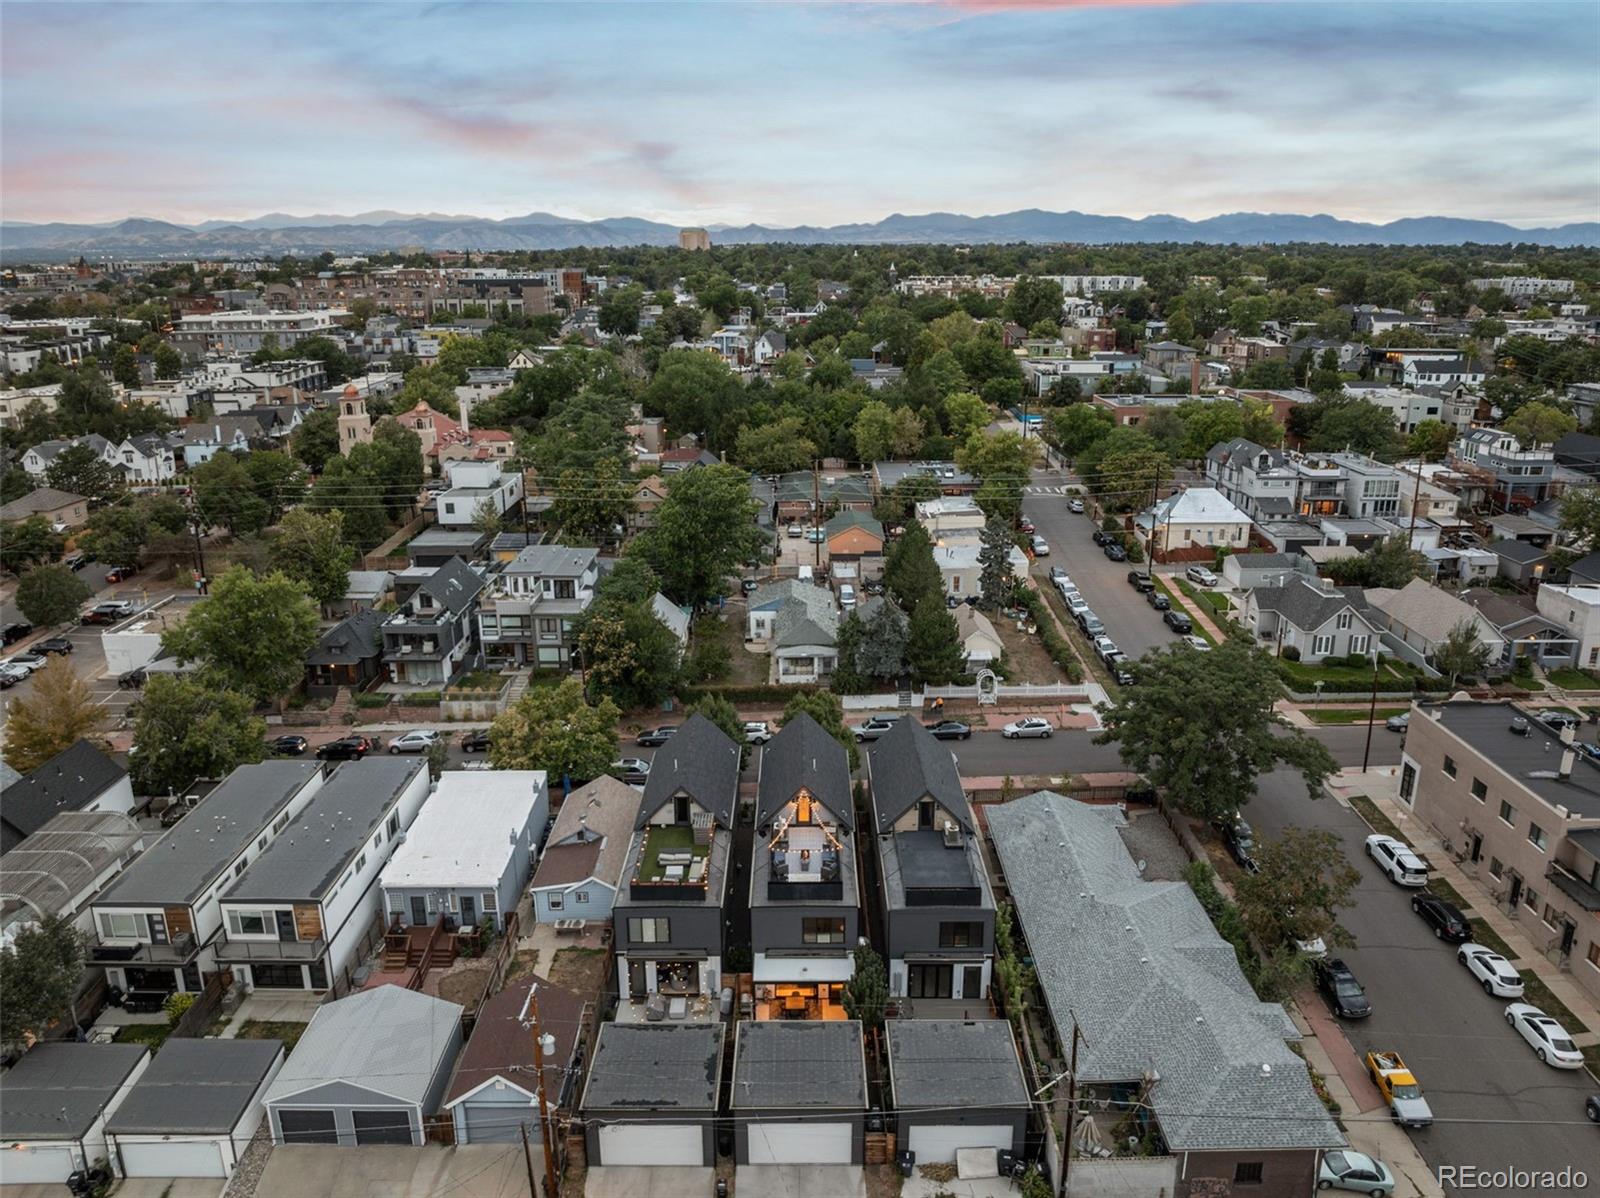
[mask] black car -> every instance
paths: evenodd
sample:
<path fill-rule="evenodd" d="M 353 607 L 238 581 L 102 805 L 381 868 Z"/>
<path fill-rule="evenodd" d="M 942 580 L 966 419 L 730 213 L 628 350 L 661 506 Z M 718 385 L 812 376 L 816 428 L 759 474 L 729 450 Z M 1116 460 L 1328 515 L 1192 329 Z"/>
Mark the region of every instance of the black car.
<path fill-rule="evenodd" d="M 1316 986 L 1325 998 L 1334 1014 L 1341 1018 L 1352 1019 L 1365 1018 L 1371 1014 L 1371 1004 L 1353 973 L 1343 959 L 1334 957 L 1318 960 L 1314 967 Z"/>
<path fill-rule="evenodd" d="M 751 594 L 758 588 L 759 584 L 758 580 L 751 578 L 746 578 L 741 580 L 741 590 L 742 594 L 747 595 Z"/>
<path fill-rule="evenodd" d="M 1187 613 L 1168 609 L 1163 617 L 1165 623 L 1176 632 L 1182 635 L 1189 635 L 1192 631 L 1192 621 Z"/>
<path fill-rule="evenodd" d="M 1110 534 L 1105 531 L 1097 528 L 1092 534 L 1092 538 L 1095 544 L 1103 546 L 1111 542 L 1112 538 Z"/>
<path fill-rule="evenodd" d="M 677 731 L 677 726 L 662 726 L 642 731 L 635 737 L 635 743 L 640 746 L 649 747 L 658 747 L 665 744 Z"/>
<path fill-rule="evenodd" d="M 488 729 L 465 732 L 459 745 L 463 752 L 488 752 L 491 746 L 491 738 Z"/>
<path fill-rule="evenodd" d="M 1127 581 L 1138 593 L 1148 593 L 1154 591 L 1154 583 L 1148 575 L 1136 569 L 1128 571 Z"/>
<path fill-rule="evenodd" d="M 365 737 L 356 736 L 343 738 L 328 743 L 318 748 L 315 755 L 318 759 L 330 761 L 361 760 L 368 750 L 369 742 Z"/>
<path fill-rule="evenodd" d="M 885 585 L 881 580 L 875 579 L 869 579 L 863 583 L 863 591 L 869 595 L 883 595 L 885 592 Z"/>
<path fill-rule="evenodd" d="M 286 756 L 301 756 L 308 750 L 309 743 L 306 737 L 294 734 L 284 734 L 269 740 L 268 747 L 274 754 Z"/>
<path fill-rule="evenodd" d="M 142 668 L 136 668 L 119 676 L 118 681 L 119 688 L 127 690 L 137 690 L 142 688 L 147 680 L 147 672 Z"/>
<path fill-rule="evenodd" d="M 1600 1123 L 1600 1094 L 1588 1096 L 1585 1101 L 1585 1114 L 1590 1121 Z"/>
<path fill-rule="evenodd" d="M 1118 543 L 1112 542 L 1105 545 L 1103 551 L 1106 557 L 1113 562 L 1122 562 L 1127 560 L 1127 554 L 1125 549 Z"/>
<path fill-rule="evenodd" d="M 34 628 L 30 623 L 22 622 L 14 622 L 4 626 L 3 633 L 3 645 L 9 646 L 25 638 L 33 632 Z"/>
<path fill-rule="evenodd" d="M 38 643 L 35 647 L 35 651 L 46 654 L 71 654 L 74 648 L 72 641 L 64 636 L 52 636 Z"/>
<path fill-rule="evenodd" d="M 1166 594 L 1157 590 L 1152 590 L 1146 594 L 1147 601 L 1155 610 L 1164 612 L 1170 610 L 1170 601 Z"/>
<path fill-rule="evenodd" d="M 1254 873 L 1259 872 L 1259 866 L 1253 855 L 1254 843 L 1253 830 L 1249 824 L 1241 818 L 1236 817 L 1232 820 L 1219 820 L 1214 823 L 1231 857 L 1239 867 L 1247 872 Z"/>
<path fill-rule="evenodd" d="M 936 739 L 969 739 L 971 735 L 971 730 L 970 726 L 962 722 L 954 720 L 947 720 L 927 726 L 929 731 Z"/>
<path fill-rule="evenodd" d="M 1472 938 L 1472 931 L 1466 917 L 1451 903 L 1424 890 L 1411 898 L 1411 907 L 1432 929 L 1437 938 L 1453 944 L 1465 943 Z"/>

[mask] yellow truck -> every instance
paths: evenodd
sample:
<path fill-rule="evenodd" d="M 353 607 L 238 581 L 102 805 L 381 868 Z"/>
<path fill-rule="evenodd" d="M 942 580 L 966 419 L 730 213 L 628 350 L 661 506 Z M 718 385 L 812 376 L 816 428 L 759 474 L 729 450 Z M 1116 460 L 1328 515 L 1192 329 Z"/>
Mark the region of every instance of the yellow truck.
<path fill-rule="evenodd" d="M 1393 1118 L 1400 1126 L 1417 1128 L 1429 1126 L 1433 1121 L 1431 1110 L 1423 1096 L 1421 1086 L 1397 1052 L 1369 1052 L 1366 1056 L 1366 1065 L 1380 1093 L 1390 1109 Z"/>

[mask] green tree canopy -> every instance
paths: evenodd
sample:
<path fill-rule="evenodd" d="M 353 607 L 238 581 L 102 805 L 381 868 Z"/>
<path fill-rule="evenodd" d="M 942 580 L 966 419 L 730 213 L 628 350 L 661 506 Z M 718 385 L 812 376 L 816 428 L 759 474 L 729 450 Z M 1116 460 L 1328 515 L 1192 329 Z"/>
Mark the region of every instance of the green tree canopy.
<path fill-rule="evenodd" d="M 39 1040 L 54 1024 L 74 1017 L 73 1006 L 87 960 L 88 936 L 74 925 L 71 915 L 49 914 L 34 922 L 22 923 L 11 943 L 0 949 L 0 1040 L 7 1044 L 22 1044 L 29 1036 Z"/>
<path fill-rule="evenodd" d="M 647 598 L 626 602 L 603 598 L 592 605 L 581 620 L 577 642 L 585 667 L 589 693 L 604 695 L 624 710 L 656 706 L 670 695 L 677 681 L 682 649 L 676 637 L 654 612 Z"/>
<path fill-rule="evenodd" d="M 356 550 L 344 540 L 343 515 L 337 511 L 321 513 L 309 508 L 297 508 L 284 516 L 269 549 L 269 559 L 273 568 L 300 582 L 313 600 L 320 605 L 332 604 L 344 597 L 349 587 L 349 573 L 356 563 Z"/>
<path fill-rule="evenodd" d="M 290 436 L 291 449 L 312 472 L 320 473 L 328 461 L 338 455 L 339 445 L 337 414 L 333 409 L 323 409 L 308 414 Z"/>
<path fill-rule="evenodd" d="M 759 474 L 777 474 L 808 468 L 817 457 L 817 446 L 805 434 L 805 424 L 799 417 L 786 417 L 770 423 L 746 426 L 738 433 L 735 454 L 740 464 Z"/>
<path fill-rule="evenodd" d="M 1015 546 L 1009 524 L 997 516 L 991 516 L 982 531 L 979 558 L 981 571 L 980 580 L 981 594 L 979 606 L 988 611 L 993 611 L 1002 606 L 1009 606 L 1016 581 L 1010 554 Z"/>
<path fill-rule="evenodd" d="M 919 599 L 911 614 L 906 651 L 907 661 L 914 675 L 925 684 L 947 684 L 965 669 L 965 663 L 956 623 L 942 596 L 930 593 Z"/>
<path fill-rule="evenodd" d="M 1041 323 L 1059 331 L 1063 312 L 1063 292 L 1061 286 L 1053 280 L 1031 276 L 1023 276 L 1017 280 L 1006 300 L 1005 310 L 1007 318 L 1029 329 Z"/>
<path fill-rule="evenodd" d="M 1030 481 L 1032 467 L 1039 454 L 1038 440 L 1010 432 L 985 433 L 976 431 L 956 452 L 957 463 L 981 482 L 975 498 L 988 516 L 1014 521 L 1020 512 L 1022 489 Z"/>
<path fill-rule="evenodd" d="M 634 543 L 633 549 L 658 573 L 665 593 L 677 603 L 698 606 L 724 594 L 728 578 L 765 545 L 765 537 L 755 522 L 758 507 L 745 471 L 724 464 L 684 471 L 671 481 L 666 499 L 657 507 L 654 523 Z"/>
<path fill-rule="evenodd" d="M 58 560 L 65 546 L 65 536 L 55 531 L 47 517 L 38 515 L 0 526 L 0 566 L 15 574 L 19 574 L 33 567 Z"/>
<path fill-rule="evenodd" d="M 1234 882 L 1239 911 L 1246 929 L 1258 943 L 1268 948 L 1321 938 L 1332 945 L 1350 946 L 1355 941 L 1338 922 L 1338 912 L 1349 904 L 1362 875 L 1346 861 L 1339 837 L 1331 831 L 1288 828 L 1281 837 L 1266 839 L 1256 848 L 1257 873 L 1242 873 Z"/>
<path fill-rule="evenodd" d="M 1340 586 L 1399 589 L 1414 578 L 1426 577 L 1429 572 L 1426 556 L 1410 548 L 1407 536 L 1398 534 L 1384 540 L 1365 553 L 1327 562 L 1327 575 Z"/>
<path fill-rule="evenodd" d="M 1481 676 L 1489 667 L 1493 654 L 1490 646 L 1480 641 L 1478 630 L 1471 619 L 1463 619 L 1454 625 L 1434 651 L 1433 666 L 1449 679 L 1449 685 L 1453 688 L 1459 678 Z"/>
<path fill-rule="evenodd" d="M 1074 459 L 1110 434 L 1115 424 L 1109 411 L 1089 403 L 1076 403 L 1055 410 L 1048 415 L 1049 436 L 1053 444 L 1069 459 Z"/>
<path fill-rule="evenodd" d="M 921 524 L 914 520 L 907 523 L 904 533 L 891 545 L 885 560 L 884 580 L 886 588 L 903 610 L 912 611 L 923 597 L 931 594 L 942 598 L 944 588 L 942 576 L 933 556 L 931 539 Z"/>
<path fill-rule="evenodd" d="M 29 693 L 21 698 L 12 700 L 9 707 L 3 760 L 20 772 L 27 774 L 71 746 L 99 725 L 103 713 L 95 693 L 64 656 L 52 656 L 47 665 L 36 673 Z"/>
<path fill-rule="evenodd" d="M 152 674 L 131 710 L 134 726 L 133 746 L 129 758 L 135 791 L 141 794 L 158 795 L 179 791 L 199 777 L 222 778 L 239 766 L 265 758 L 266 720 L 255 716 L 253 698 L 197 676 Z"/>
<path fill-rule="evenodd" d="M 827 691 L 802 691 L 793 695 L 786 703 L 779 721 L 781 727 L 802 713 L 808 715 L 848 750 L 851 770 L 859 767 L 859 751 L 853 735 L 845 725 L 842 702 L 837 695 Z"/>
<path fill-rule="evenodd" d="M 1571 414 L 1550 404 L 1536 401 L 1525 404 L 1503 422 L 1504 431 L 1516 437 L 1525 449 L 1551 445 L 1562 436 L 1577 430 L 1577 420 Z"/>
<path fill-rule="evenodd" d="M 182 661 L 199 662 L 207 675 L 222 687 L 243 693 L 262 703 L 285 695 L 304 675 L 304 656 L 316 642 L 320 631 L 318 609 L 300 582 L 276 570 L 260 578 L 243 566 L 231 567 L 212 583 L 209 596 L 192 606 L 183 622 L 162 633 L 162 647 Z"/>
<path fill-rule="evenodd" d="M 543 769 L 553 779 L 568 779 L 575 784 L 590 780 L 606 772 L 616 753 L 619 710 L 608 698 L 591 707 L 585 700 L 579 678 L 569 676 L 554 687 L 535 687 L 494 720 L 491 730 L 491 760 L 496 769 Z"/>
<path fill-rule="evenodd" d="M 94 594 L 87 584 L 66 565 L 55 564 L 35 567 L 22 576 L 16 591 L 16 605 L 29 621 L 41 628 L 74 622 L 80 609 Z"/>
<path fill-rule="evenodd" d="M 57 454 L 46 469 L 45 478 L 50 487 L 84 497 L 94 505 L 107 503 L 123 491 L 123 482 L 115 467 L 109 464 L 86 444 L 71 445 Z"/>

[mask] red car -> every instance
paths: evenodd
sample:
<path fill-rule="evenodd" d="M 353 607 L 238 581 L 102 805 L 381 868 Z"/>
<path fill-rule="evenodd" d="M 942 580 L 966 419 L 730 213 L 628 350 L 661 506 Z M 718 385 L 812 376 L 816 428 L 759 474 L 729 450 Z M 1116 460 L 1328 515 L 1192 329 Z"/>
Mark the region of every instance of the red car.
<path fill-rule="evenodd" d="M 107 571 L 105 575 L 105 583 L 110 584 L 116 584 L 133 576 L 137 571 L 136 567 L 128 566 L 117 566 Z"/>

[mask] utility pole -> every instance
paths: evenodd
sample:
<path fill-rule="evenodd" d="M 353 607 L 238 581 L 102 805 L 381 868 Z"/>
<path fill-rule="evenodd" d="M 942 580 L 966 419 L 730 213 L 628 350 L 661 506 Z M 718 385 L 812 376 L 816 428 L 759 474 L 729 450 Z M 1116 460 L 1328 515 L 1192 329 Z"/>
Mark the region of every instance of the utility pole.
<path fill-rule="evenodd" d="M 558 1198 L 559 1189 L 556 1175 L 551 1130 L 549 1124 L 544 1067 L 544 1055 L 537 1003 L 537 982 L 530 989 L 528 999 L 524 1009 L 524 1022 L 529 1028 L 533 1037 L 535 1070 L 537 1078 L 537 1091 L 538 1113 L 545 1165 L 546 1198 Z"/>
<path fill-rule="evenodd" d="M 1375 719 L 1376 698 L 1378 682 L 1378 652 L 1375 647 L 1372 651 L 1372 680 L 1368 727 L 1365 742 L 1362 769 L 1364 773 L 1369 765 L 1373 726 Z"/>
<path fill-rule="evenodd" d="M 820 461 L 814 460 L 813 479 L 813 515 L 812 536 L 815 568 L 819 570 L 821 566 L 820 557 L 821 540 L 816 536 L 817 530 L 821 528 L 820 521 L 821 512 L 820 499 Z"/>
<path fill-rule="evenodd" d="M 189 514 L 195 541 L 195 549 L 197 557 L 197 591 L 202 595 L 208 594 L 208 580 L 203 552 L 202 521 L 195 503 L 192 489 L 189 501 Z"/>
<path fill-rule="evenodd" d="M 1420 487 L 1422 479 L 1422 467 L 1426 461 L 1425 455 L 1419 455 L 1408 532 L 1408 551 L 1412 549 L 1416 526 L 1417 508 L 1420 497 Z"/>
<path fill-rule="evenodd" d="M 1146 555 L 1146 580 L 1153 584 L 1153 561 L 1155 549 L 1155 508 L 1159 504 L 1160 472 L 1158 468 L 1153 475 L 1152 492 L 1152 520 L 1151 535 Z M 1136 537 L 1137 526 L 1134 528 Z"/>
<path fill-rule="evenodd" d="M 1064 1197 L 1068 1191 L 1075 1125 L 1078 1063 L 1078 1050 L 1081 1034 L 1074 1013 L 1073 1017 L 1072 1042 L 1070 1051 L 1065 1128 L 1065 1142 L 1063 1150 L 1061 1176 L 1058 1194 Z"/>
<path fill-rule="evenodd" d="M 524 1154 L 530 1198 L 538 1198 L 538 1191 L 534 1173 L 529 1142 L 525 1123 L 521 1123 L 519 1127 Z"/>

